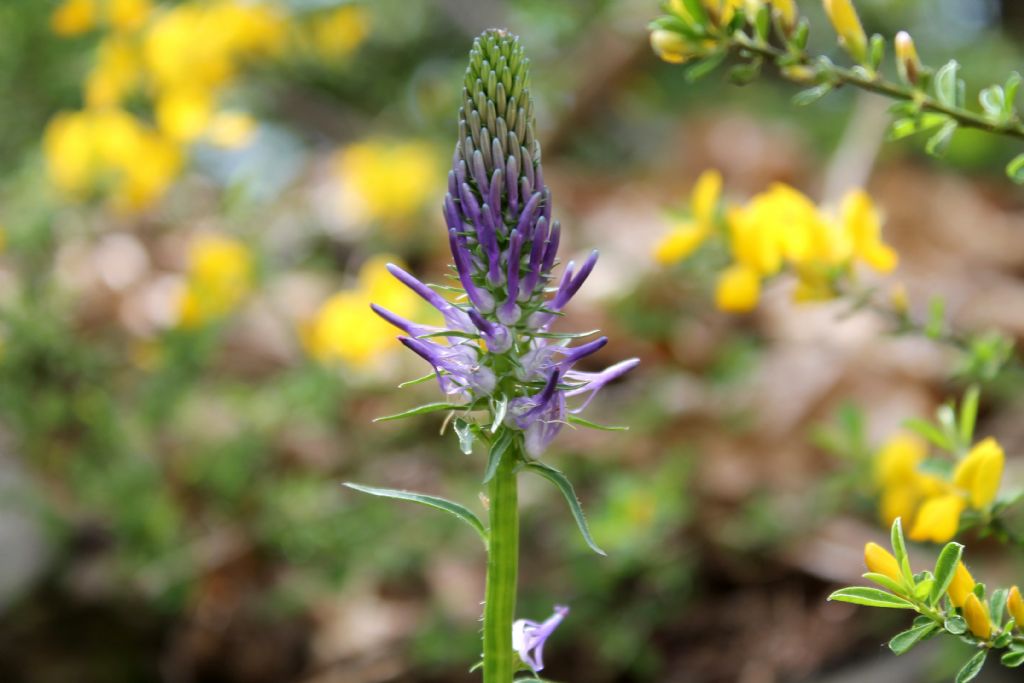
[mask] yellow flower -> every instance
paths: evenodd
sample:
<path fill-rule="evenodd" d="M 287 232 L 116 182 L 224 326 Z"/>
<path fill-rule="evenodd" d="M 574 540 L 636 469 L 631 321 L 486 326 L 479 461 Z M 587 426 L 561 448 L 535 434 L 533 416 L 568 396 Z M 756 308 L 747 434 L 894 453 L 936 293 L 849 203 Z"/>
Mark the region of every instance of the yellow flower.
<path fill-rule="evenodd" d="M 914 483 L 917 478 L 917 468 L 927 455 L 927 445 L 920 439 L 910 434 L 899 434 L 886 442 L 877 454 L 874 464 L 875 481 L 882 487 L 903 484 Z"/>
<path fill-rule="evenodd" d="M 139 29 L 145 22 L 152 10 L 152 0 L 107 0 L 107 21 L 113 29 L 123 31 L 133 31 Z"/>
<path fill-rule="evenodd" d="M 988 640 L 991 635 L 992 630 L 992 626 L 987 606 L 973 593 L 967 596 L 962 609 L 964 618 L 967 622 L 970 631 L 978 638 L 982 640 Z"/>
<path fill-rule="evenodd" d="M 753 310 L 757 305 L 760 294 L 760 279 L 758 273 L 749 267 L 741 264 L 735 264 L 720 273 L 717 284 L 715 297 L 717 306 L 721 311 L 741 313 Z"/>
<path fill-rule="evenodd" d="M 370 25 L 370 16 L 365 8 L 357 5 L 342 5 L 330 11 L 314 18 L 311 28 L 311 37 L 313 48 L 320 57 L 329 60 L 342 59 L 354 52 L 365 40 L 369 33 Z"/>
<path fill-rule="evenodd" d="M 109 107 L 118 105 L 129 93 L 139 85 L 142 77 L 141 60 L 136 47 L 130 39 L 117 36 L 104 39 L 98 48 L 97 63 L 86 79 L 85 88 L 85 103 L 91 107 Z"/>
<path fill-rule="evenodd" d="M 869 571 L 884 575 L 898 582 L 902 582 L 902 573 L 900 569 L 899 564 L 894 556 L 878 544 L 870 542 L 865 545 L 864 555 L 865 564 Z"/>
<path fill-rule="evenodd" d="M 867 38 L 859 18 L 851 0 L 823 0 L 824 7 L 839 38 L 840 43 L 858 63 L 866 62 L 867 52 Z"/>
<path fill-rule="evenodd" d="M 96 27 L 98 16 L 97 0 L 65 0 L 52 14 L 50 20 L 51 29 L 59 36 L 74 36 L 87 32 Z"/>
<path fill-rule="evenodd" d="M 186 287 L 179 302 L 179 319 L 182 326 L 188 328 L 198 327 L 218 319 L 235 309 L 251 289 L 253 276 L 253 261 L 249 249 L 237 239 L 219 235 L 206 235 L 195 240 L 189 249 Z"/>
<path fill-rule="evenodd" d="M 771 3 L 774 8 L 775 14 L 780 20 L 783 27 L 788 31 L 795 27 L 797 18 L 797 8 L 794 0 L 771 0 Z"/>
<path fill-rule="evenodd" d="M 1007 597 L 1007 611 L 1014 620 L 1017 630 L 1024 630 L 1024 601 L 1017 586 L 1012 586 Z"/>
<path fill-rule="evenodd" d="M 766 191 L 754 196 L 745 206 L 729 211 L 731 249 L 736 260 L 759 272 L 763 276 L 769 276 L 779 272 L 785 259 L 800 265 L 830 255 L 832 247 L 827 237 L 827 225 L 813 202 L 796 189 L 777 182 Z"/>
<path fill-rule="evenodd" d="M 171 138 L 181 142 L 190 142 L 200 137 L 206 130 L 213 116 L 213 103 L 211 93 L 205 89 L 182 86 L 165 91 L 156 102 L 155 110 L 156 120 L 161 130 Z"/>
<path fill-rule="evenodd" d="M 930 498 L 921 506 L 909 535 L 912 540 L 919 541 L 930 541 L 936 543 L 945 543 L 954 537 L 958 529 L 960 515 L 966 504 L 962 497 L 956 494 L 949 493 Z"/>
<path fill-rule="evenodd" d="M 871 199 L 867 193 L 861 190 L 856 190 L 847 194 L 842 201 L 841 210 L 843 230 L 852 242 L 853 254 L 878 271 L 884 273 L 892 272 L 898 262 L 898 257 L 895 251 L 881 241 L 881 218 Z"/>
<path fill-rule="evenodd" d="M 393 222 L 409 219 L 420 211 L 426 202 L 435 195 L 437 158 L 434 148 L 427 143 L 418 141 L 392 141 L 380 139 L 371 139 L 348 146 L 335 155 L 334 168 L 343 187 L 347 210 L 355 221 L 376 221 Z"/>
<path fill-rule="evenodd" d="M 415 295 L 386 271 L 385 264 L 396 260 L 385 256 L 378 256 L 367 261 L 360 270 L 357 286 L 337 293 L 324 302 L 312 320 L 303 326 L 301 337 L 307 350 L 314 359 L 327 363 L 338 361 L 358 366 L 377 360 L 396 348 L 395 329 L 370 309 L 370 303 L 377 303 L 403 317 L 409 317 L 418 310 L 419 303 Z"/>
<path fill-rule="evenodd" d="M 692 219 L 684 222 L 674 228 L 655 248 L 655 257 L 658 262 L 665 265 L 678 262 L 686 258 L 701 245 L 715 228 L 715 215 L 720 197 L 723 183 L 721 174 L 716 170 L 707 170 L 701 174 L 695 184 L 691 197 L 691 207 Z"/>
<path fill-rule="evenodd" d="M 659 58 L 668 63 L 677 64 L 683 63 L 688 59 L 698 53 L 693 47 L 683 36 L 676 32 L 664 29 L 656 29 L 651 32 L 649 39 L 652 49 Z"/>
<path fill-rule="evenodd" d="M 952 580 L 947 591 L 951 601 L 955 607 L 962 607 L 968 595 L 972 594 L 975 586 L 975 581 L 967 569 L 963 562 L 959 562 Z"/>
<path fill-rule="evenodd" d="M 958 465 L 954 473 L 953 481 L 956 486 L 968 492 L 971 506 L 976 509 L 985 508 L 993 502 L 997 494 L 1004 466 L 1005 456 L 1002 448 L 996 440 L 990 437 L 975 445 L 968 454 Z"/>

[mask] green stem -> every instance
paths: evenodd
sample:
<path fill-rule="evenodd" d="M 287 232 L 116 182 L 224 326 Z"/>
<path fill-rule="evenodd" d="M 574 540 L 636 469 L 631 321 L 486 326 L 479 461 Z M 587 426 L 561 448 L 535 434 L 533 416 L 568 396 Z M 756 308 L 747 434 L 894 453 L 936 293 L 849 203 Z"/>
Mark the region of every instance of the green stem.
<path fill-rule="evenodd" d="M 518 667 L 511 640 L 516 598 L 518 558 L 518 515 L 516 467 L 517 455 L 510 446 L 489 485 L 490 506 L 489 511 L 490 527 L 483 632 L 484 658 L 484 683 L 511 683 Z"/>
<path fill-rule="evenodd" d="M 869 78 L 862 75 L 854 70 L 831 64 L 828 70 L 835 85 L 849 84 L 874 93 L 901 100 L 917 102 L 922 110 L 944 114 L 955 120 L 962 126 L 1024 140 L 1024 125 L 1015 117 L 1007 121 L 998 122 L 990 120 L 982 115 L 960 107 L 944 105 L 921 90 L 889 81 L 876 73 Z M 794 63 L 804 66 L 814 66 L 814 61 L 811 56 L 804 52 L 788 52 L 762 42 L 755 41 L 738 32 L 732 38 L 733 45 L 766 58 L 774 62 L 784 57 L 796 58 Z"/>

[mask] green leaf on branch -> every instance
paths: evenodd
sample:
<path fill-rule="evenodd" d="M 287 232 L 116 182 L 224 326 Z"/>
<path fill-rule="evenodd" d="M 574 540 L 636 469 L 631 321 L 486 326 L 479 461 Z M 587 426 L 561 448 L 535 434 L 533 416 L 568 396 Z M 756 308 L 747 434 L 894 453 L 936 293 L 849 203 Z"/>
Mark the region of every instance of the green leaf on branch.
<path fill-rule="evenodd" d="M 793 97 L 793 103 L 798 106 L 807 106 L 817 101 L 826 95 L 834 89 L 834 84 L 826 82 L 800 92 Z"/>
<path fill-rule="evenodd" d="M 954 542 L 950 542 L 945 545 L 936 562 L 934 573 L 934 580 L 928 598 L 928 603 L 934 607 L 946 592 L 955 575 L 956 570 L 962 556 L 964 545 Z"/>
<path fill-rule="evenodd" d="M 909 650 L 918 643 L 934 634 L 939 628 L 938 624 L 933 622 L 917 626 L 902 632 L 893 637 L 888 644 L 890 649 L 894 654 L 899 655 L 903 654 Z"/>
<path fill-rule="evenodd" d="M 342 484 L 351 489 L 376 496 L 413 502 L 446 512 L 455 516 L 470 525 L 480 536 L 486 546 L 488 542 L 488 535 L 483 525 L 474 513 L 464 506 L 449 500 L 435 496 L 402 490 L 378 488 L 348 482 Z"/>
<path fill-rule="evenodd" d="M 1012 181 L 1018 184 L 1024 184 L 1024 154 L 1020 154 L 1010 161 L 1006 168 L 1006 174 Z"/>
<path fill-rule="evenodd" d="M 1005 95 L 1002 87 L 998 85 L 993 85 L 983 89 L 979 94 L 979 101 L 983 109 L 991 118 L 1000 119 L 1003 114 L 1005 99 Z"/>
<path fill-rule="evenodd" d="M 890 536 L 891 546 L 895 557 L 905 580 L 910 581 L 913 576 L 906 547 L 902 526 L 902 522 L 901 518 L 897 517 L 892 524 Z"/>
<path fill-rule="evenodd" d="M 966 683 L 974 679 L 980 672 L 985 662 L 989 650 L 981 650 L 972 657 L 960 670 L 957 674 L 955 679 L 955 683 Z"/>
<path fill-rule="evenodd" d="M 955 120 L 949 120 L 925 143 L 925 149 L 927 153 L 933 156 L 940 157 L 945 154 L 959 126 Z"/>
<path fill-rule="evenodd" d="M 492 444 L 489 452 L 488 461 L 484 476 L 483 483 L 487 483 L 492 479 L 496 472 L 503 456 L 515 438 L 512 430 L 505 429 Z"/>
<path fill-rule="evenodd" d="M 851 587 L 834 591 L 827 600 L 845 602 L 865 606 L 900 609 L 914 609 L 914 605 L 910 602 L 893 594 L 875 588 L 865 587 Z"/>
<path fill-rule="evenodd" d="M 422 405 L 397 414 L 375 418 L 372 422 L 380 422 L 397 420 L 419 415 L 450 410 L 461 410 L 466 408 L 466 406 L 444 402 L 436 402 Z"/>
<path fill-rule="evenodd" d="M 548 465 L 538 462 L 531 462 L 524 467 L 547 479 L 561 491 L 569 506 L 583 539 L 590 548 L 599 555 L 606 556 L 606 552 L 601 549 L 592 538 L 580 503 L 571 484 L 562 472 Z"/>
<path fill-rule="evenodd" d="M 918 133 L 923 132 L 944 124 L 952 120 L 945 114 L 929 112 L 895 119 L 890 126 L 888 136 L 889 140 L 899 140 Z"/>
<path fill-rule="evenodd" d="M 956 60 L 951 60 L 937 70 L 934 81 L 935 93 L 938 100 L 944 105 L 950 107 L 955 107 L 957 102 L 957 89 L 958 73 L 960 66 Z"/>
<path fill-rule="evenodd" d="M 921 418 L 909 418 L 902 423 L 904 427 L 925 439 L 941 449 L 946 450 L 952 450 L 953 445 L 946 436 L 940 429 L 930 422 Z"/>
<path fill-rule="evenodd" d="M 597 430 L 618 432 L 621 431 L 628 431 L 630 427 L 624 426 L 612 426 L 596 423 L 581 417 L 573 415 L 569 415 L 567 421 L 571 425 L 584 427 Z"/>
<path fill-rule="evenodd" d="M 710 54 L 701 59 L 688 68 L 684 77 L 687 82 L 693 84 L 711 73 L 723 62 L 727 55 L 727 51 L 721 50 Z"/>
<path fill-rule="evenodd" d="M 1009 590 L 1005 588 L 1000 588 L 993 591 L 989 599 L 989 610 L 992 623 L 997 624 L 1002 624 L 1005 614 L 1005 610 Z"/>
<path fill-rule="evenodd" d="M 874 582 L 895 593 L 900 593 L 905 592 L 906 589 L 897 582 L 888 576 L 883 574 L 871 572 L 862 574 L 863 578 Z"/>
<path fill-rule="evenodd" d="M 954 635 L 963 635 L 967 630 L 967 624 L 964 618 L 960 616 L 953 616 L 945 619 L 944 626 L 945 630 Z"/>
<path fill-rule="evenodd" d="M 961 402 L 958 419 L 959 436 L 962 444 L 972 444 L 978 409 L 980 397 L 980 387 L 976 384 L 972 384 L 967 390 Z"/>
<path fill-rule="evenodd" d="M 1001 658 L 1001 663 L 1008 668 L 1015 668 L 1024 664 L 1024 649 L 1020 649 L 1012 648 L 1011 650 L 1003 654 Z"/>

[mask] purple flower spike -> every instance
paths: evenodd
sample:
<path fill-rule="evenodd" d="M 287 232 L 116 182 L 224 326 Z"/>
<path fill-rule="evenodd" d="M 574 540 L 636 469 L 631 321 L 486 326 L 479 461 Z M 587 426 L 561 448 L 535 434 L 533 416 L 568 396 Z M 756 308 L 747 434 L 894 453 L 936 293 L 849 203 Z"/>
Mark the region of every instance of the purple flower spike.
<path fill-rule="evenodd" d="M 490 425 L 474 420 L 494 433 L 500 428 L 521 433 L 526 449 L 523 459 L 538 458 L 568 420 L 567 399 L 575 398 L 573 414 L 586 406 L 597 392 L 635 366 L 636 360 L 622 362 L 598 373 L 575 371 L 573 366 L 608 344 L 604 337 L 572 347 L 545 332 L 586 281 L 595 266 L 598 252 L 592 252 L 577 268 L 571 261 L 558 276 L 561 225 L 552 215 L 552 196 L 545 179 L 529 87 L 528 61 L 516 37 L 503 30 L 489 30 L 475 40 L 466 76 L 453 159 L 443 200 L 444 217 L 460 296 L 448 297 L 445 289 L 431 288 L 397 266 L 388 266 L 395 276 L 443 314 L 446 326 L 441 330 L 412 322 L 376 305 L 372 310 L 408 335 L 399 339 L 434 367 L 443 392 L 476 407 L 490 406 Z M 539 647 L 526 648 L 524 658 L 536 650 L 536 664 L 541 665 Z M 545 626 L 523 622 L 532 629 Z M 493 394 L 494 401 L 480 401 Z"/>
<path fill-rule="evenodd" d="M 543 669 L 543 649 L 546 641 L 569 613 L 569 608 L 565 606 L 555 606 L 553 615 L 541 623 L 524 619 L 518 620 L 513 624 L 512 643 L 513 647 L 518 653 L 522 661 L 535 673 Z"/>

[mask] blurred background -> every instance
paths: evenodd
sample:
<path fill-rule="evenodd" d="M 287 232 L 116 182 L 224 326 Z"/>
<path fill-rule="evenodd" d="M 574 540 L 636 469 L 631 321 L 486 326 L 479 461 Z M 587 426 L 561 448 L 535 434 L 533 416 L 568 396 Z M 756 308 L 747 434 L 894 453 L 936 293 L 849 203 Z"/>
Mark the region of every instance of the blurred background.
<path fill-rule="evenodd" d="M 906 417 L 925 416 L 961 387 L 950 378 L 957 355 L 925 339 L 888 335 L 884 320 L 841 304 L 793 305 L 788 281 L 774 284 L 756 314 L 729 317 L 712 306 L 713 272 L 698 262 L 662 269 L 651 256 L 702 169 L 721 169 L 728 195 L 742 200 L 780 179 L 827 203 L 852 186 L 866 186 L 886 213 L 885 238 L 897 248 L 912 310 L 942 294 L 954 326 L 1024 336 L 1024 195 L 1001 175 L 1014 150 L 1001 139 L 962 132 L 943 163 L 925 158 L 914 144 L 885 143 L 887 102 L 845 91 L 803 109 L 790 103 L 794 88 L 771 75 L 739 88 L 716 73 L 695 85 L 651 54 L 644 26 L 660 11 L 654 0 L 180 0 L 7 0 L 0 5 L 0 676 L 3 682 L 418 683 L 476 680 L 484 558 L 475 538 L 446 517 L 339 489 L 342 480 L 425 491 L 476 504 L 482 455 L 464 456 L 433 414 L 393 424 L 370 421 L 435 398 L 432 382 L 395 390 L 427 370 L 367 308 L 371 299 L 411 317 L 427 315 L 418 300 L 381 273 L 389 259 L 437 281 L 449 260 L 440 211 L 468 47 L 481 29 L 500 25 L 520 34 L 530 56 L 546 174 L 572 255 L 599 247 L 603 259 L 571 310 L 574 329 L 602 328 L 612 340 L 593 366 L 636 355 L 643 365 L 593 403 L 594 420 L 631 426 L 626 434 L 564 430 L 547 457 L 574 480 L 607 559 L 590 555 L 557 494 L 524 480 L 520 616 L 543 619 L 555 602 L 571 604 L 572 614 L 547 647 L 549 679 L 594 682 L 950 681 L 964 654 L 923 647 L 897 660 L 883 645 L 905 617 L 823 601 L 833 588 L 859 581 L 863 542 L 886 537 L 875 510 L 870 458 Z M 858 5 L 870 31 L 911 30 L 926 63 L 958 58 L 968 82 L 986 85 L 1023 66 L 1024 11 L 1018 0 L 862 0 Z M 988 391 L 978 433 L 997 436 L 1011 456 L 1024 450 L 1019 381 Z M 1009 584 L 1024 577 L 1020 555 L 968 538 L 974 575 Z M 816 1 L 799 3 L 818 30 L 811 43 L 826 53 L 835 45 Z M 1022 462 L 1009 458 L 1007 481 L 1024 482 Z M 992 665 L 985 681 L 1012 679 Z"/>

